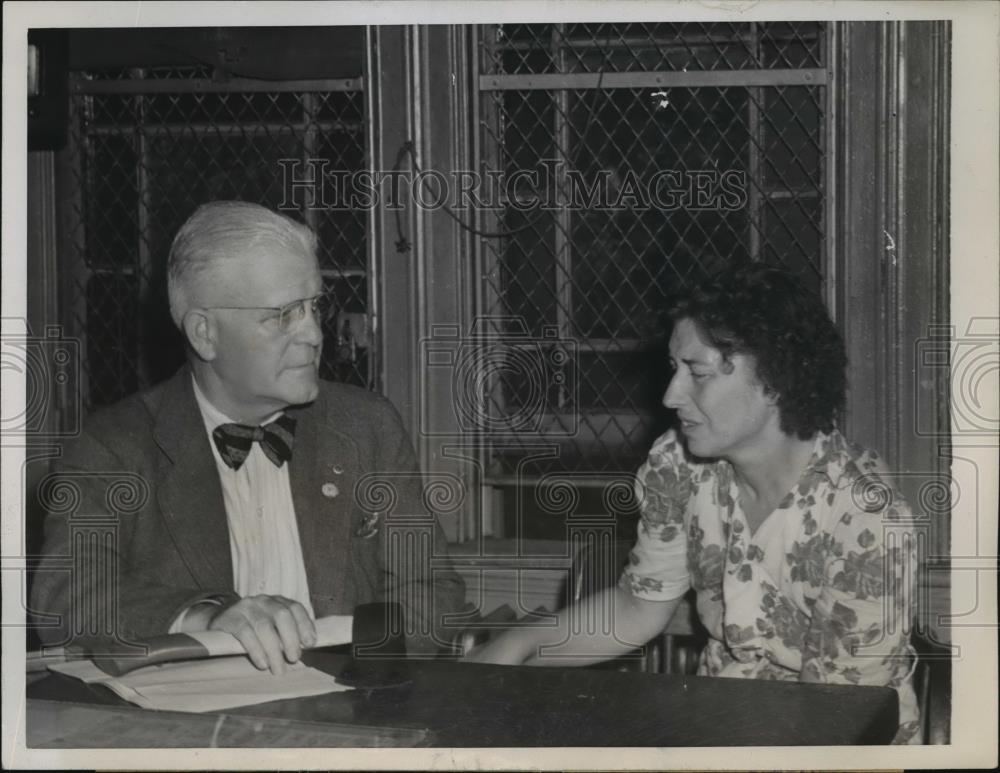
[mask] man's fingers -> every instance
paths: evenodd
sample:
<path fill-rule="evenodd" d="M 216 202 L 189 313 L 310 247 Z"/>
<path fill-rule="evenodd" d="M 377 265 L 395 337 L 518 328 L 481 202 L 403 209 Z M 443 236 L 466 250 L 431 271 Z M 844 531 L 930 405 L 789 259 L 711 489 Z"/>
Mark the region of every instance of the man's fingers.
<path fill-rule="evenodd" d="M 301 655 L 302 646 L 296 622 L 292 612 L 286 606 L 276 610 L 272 619 L 273 629 L 277 636 L 280 647 L 284 654 L 284 658 L 291 663 L 297 662 Z"/>
<path fill-rule="evenodd" d="M 274 620 L 270 619 L 265 619 L 257 622 L 254 626 L 254 630 L 265 654 L 268 669 L 275 675 L 281 675 L 286 671 L 285 663 L 287 651 L 284 646 L 283 640 L 276 631 Z"/>
<path fill-rule="evenodd" d="M 224 630 L 234 635 L 240 641 L 256 668 L 271 670 L 275 675 L 285 672 L 285 661 L 295 663 L 300 659 L 303 646 L 314 646 L 316 639 L 315 626 L 309 615 L 301 604 L 286 597 L 261 595 L 242 599 L 216 616 L 209 625 L 210 629 Z"/>
<path fill-rule="evenodd" d="M 260 642 L 256 633 L 248 623 L 233 634 L 240 642 L 254 666 L 261 670 L 267 670 L 269 667 L 268 658 Z"/>
<path fill-rule="evenodd" d="M 288 607 L 293 617 L 301 645 L 306 648 L 315 647 L 317 640 L 317 636 L 314 622 L 304 607 L 298 602 L 291 600 L 286 600 L 288 603 Z"/>

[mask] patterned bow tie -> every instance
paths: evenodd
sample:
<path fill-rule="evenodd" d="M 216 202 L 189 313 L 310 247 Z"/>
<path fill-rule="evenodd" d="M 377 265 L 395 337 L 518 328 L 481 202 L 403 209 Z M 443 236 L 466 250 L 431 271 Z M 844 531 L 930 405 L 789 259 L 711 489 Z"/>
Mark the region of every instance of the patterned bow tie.
<path fill-rule="evenodd" d="M 236 471 L 240 468 L 248 456 L 255 441 L 259 443 L 263 452 L 278 468 L 285 462 L 291 459 L 296 420 L 292 417 L 283 414 L 274 421 L 264 426 L 252 426 L 233 423 L 221 424 L 213 430 L 212 437 L 225 464 Z"/>

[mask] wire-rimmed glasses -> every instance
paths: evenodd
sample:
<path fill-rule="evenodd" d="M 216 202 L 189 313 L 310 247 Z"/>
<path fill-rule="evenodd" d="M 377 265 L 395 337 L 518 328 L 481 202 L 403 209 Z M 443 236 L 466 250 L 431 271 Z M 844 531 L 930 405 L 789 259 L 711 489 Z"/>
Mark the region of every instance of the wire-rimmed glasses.
<path fill-rule="evenodd" d="M 334 299 L 331 293 L 322 293 L 312 297 L 292 301 L 280 307 L 250 306 L 218 306 L 204 307 L 208 309 L 270 311 L 275 313 L 264 318 L 262 322 L 274 321 L 281 333 L 288 333 L 294 330 L 305 319 L 307 306 L 314 319 L 321 327 L 332 318 L 334 309 Z"/>

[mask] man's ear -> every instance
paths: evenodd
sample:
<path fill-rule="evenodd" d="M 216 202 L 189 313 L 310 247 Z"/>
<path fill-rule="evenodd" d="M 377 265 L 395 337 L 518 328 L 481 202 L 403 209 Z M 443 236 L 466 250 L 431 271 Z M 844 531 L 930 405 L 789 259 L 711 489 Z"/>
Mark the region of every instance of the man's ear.
<path fill-rule="evenodd" d="M 213 361 L 217 355 L 216 346 L 217 332 L 214 318 L 204 310 L 195 308 L 188 311 L 185 315 L 182 322 L 184 333 L 189 343 L 199 357 L 205 361 Z"/>

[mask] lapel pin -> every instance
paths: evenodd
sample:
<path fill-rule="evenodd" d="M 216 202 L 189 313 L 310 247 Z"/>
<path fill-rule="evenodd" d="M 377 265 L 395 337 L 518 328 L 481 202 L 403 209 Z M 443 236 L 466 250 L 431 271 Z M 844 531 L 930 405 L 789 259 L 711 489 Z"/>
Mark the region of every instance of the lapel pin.
<path fill-rule="evenodd" d="M 331 498 L 336 498 L 339 494 L 339 489 L 335 483 L 329 482 L 323 484 L 321 490 L 324 497 Z"/>
<path fill-rule="evenodd" d="M 339 475 L 343 474 L 344 470 L 342 466 L 338 465 L 333 465 L 332 470 L 335 475 Z"/>
<path fill-rule="evenodd" d="M 368 539 L 374 536 L 378 530 L 379 512 L 363 515 L 362 524 L 354 534 L 362 539 Z"/>

